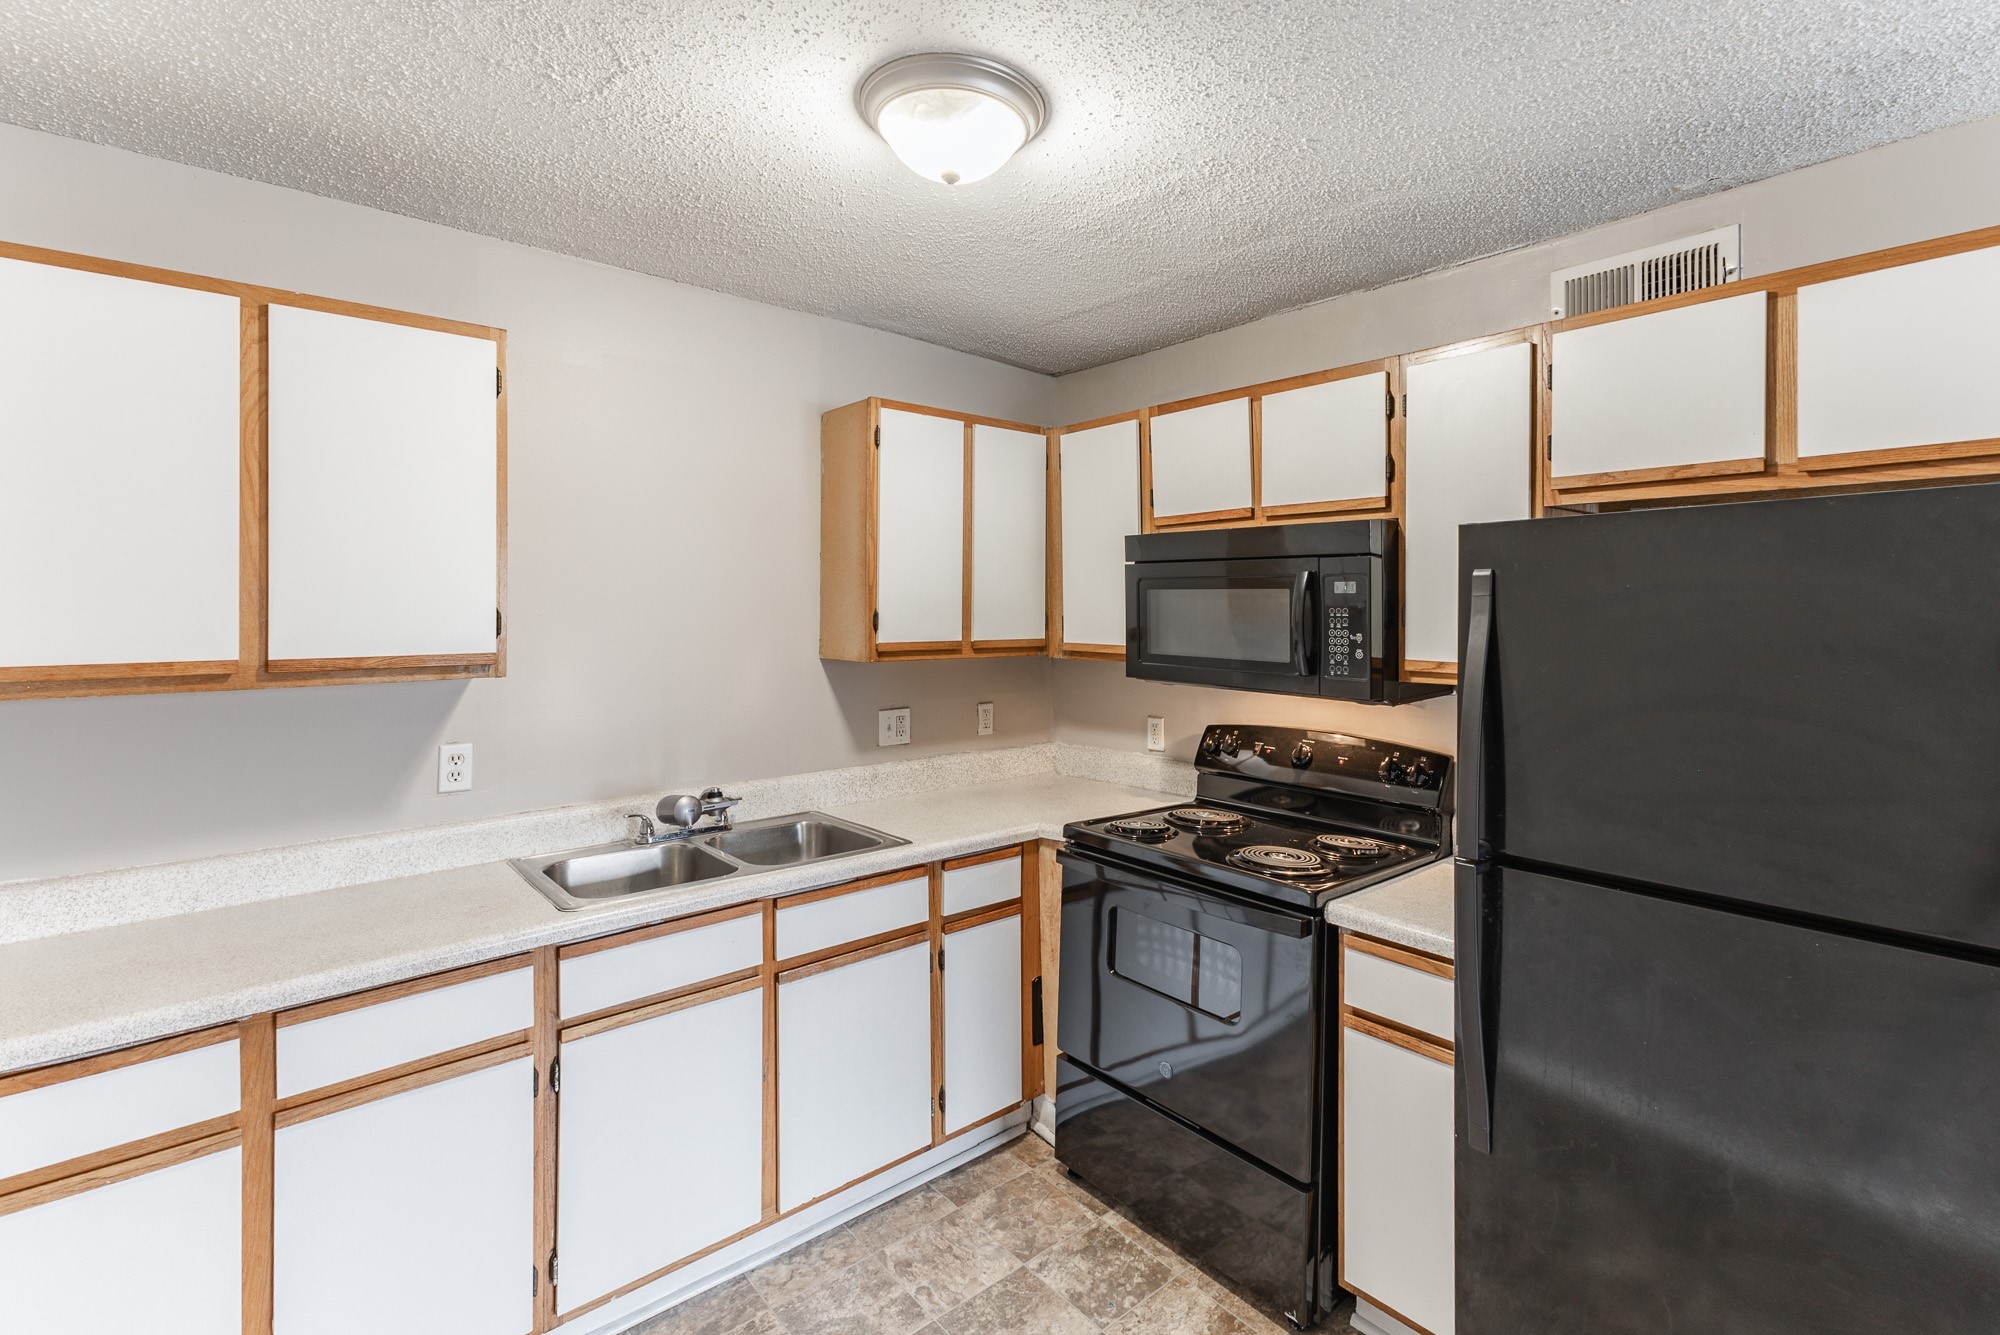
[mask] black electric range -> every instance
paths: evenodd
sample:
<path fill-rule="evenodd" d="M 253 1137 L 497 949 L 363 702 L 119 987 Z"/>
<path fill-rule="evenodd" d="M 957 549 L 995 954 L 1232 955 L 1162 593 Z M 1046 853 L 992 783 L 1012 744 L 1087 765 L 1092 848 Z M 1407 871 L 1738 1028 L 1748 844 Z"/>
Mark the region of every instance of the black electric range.
<path fill-rule="evenodd" d="M 1450 758 L 1420 749 L 1334 733 L 1241 725 L 1208 727 L 1197 754 L 1197 794 L 1187 802 L 1069 826 L 1064 831 L 1056 1155 L 1072 1172 L 1117 1199 L 1185 1250 L 1234 1278 L 1303 1327 L 1336 1301 L 1337 952 L 1323 914 L 1327 901 L 1446 857 L 1450 850 Z"/>

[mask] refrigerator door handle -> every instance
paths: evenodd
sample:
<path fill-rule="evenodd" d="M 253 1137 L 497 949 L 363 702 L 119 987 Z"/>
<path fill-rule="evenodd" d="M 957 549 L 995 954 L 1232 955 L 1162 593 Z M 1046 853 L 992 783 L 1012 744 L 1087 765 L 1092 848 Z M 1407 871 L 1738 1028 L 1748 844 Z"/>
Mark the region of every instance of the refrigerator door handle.
<path fill-rule="evenodd" d="M 1486 1025 L 1485 965 L 1486 867 L 1461 860 L 1455 864 L 1455 979 L 1458 1029 L 1455 1040 L 1455 1060 L 1465 1118 L 1464 1145 L 1476 1152 L 1491 1154 L 1493 1099 L 1490 1045 Z"/>
<path fill-rule="evenodd" d="M 1475 569 L 1470 576 L 1468 626 L 1461 677 L 1457 766 L 1459 845 L 1471 861 L 1484 861 L 1491 853 L 1487 822 L 1487 767 L 1484 752 L 1488 706 L 1488 683 L 1493 637 L 1493 572 L 1489 569 Z"/>

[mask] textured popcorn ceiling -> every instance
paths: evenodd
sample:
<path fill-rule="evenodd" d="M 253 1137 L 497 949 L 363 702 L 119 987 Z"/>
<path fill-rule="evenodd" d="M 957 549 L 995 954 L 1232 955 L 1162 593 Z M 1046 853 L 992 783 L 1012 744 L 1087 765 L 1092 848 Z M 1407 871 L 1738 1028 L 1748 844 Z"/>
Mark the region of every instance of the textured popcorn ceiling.
<path fill-rule="evenodd" d="M 1045 371 L 1079 370 L 1312 301 L 1504 250 L 2000 110 L 2000 5 L 1991 0 L 1659 0 L 1217 2 L 777 0 L 674 4 L 592 0 L 10 0 L 0 7 L 0 120 L 262 180 L 898 332 Z M 1048 91 L 1051 123 L 1012 164 L 984 182 L 951 190 L 906 171 L 852 111 L 852 87 L 878 61 L 927 48 L 980 51 L 1019 65 Z"/>

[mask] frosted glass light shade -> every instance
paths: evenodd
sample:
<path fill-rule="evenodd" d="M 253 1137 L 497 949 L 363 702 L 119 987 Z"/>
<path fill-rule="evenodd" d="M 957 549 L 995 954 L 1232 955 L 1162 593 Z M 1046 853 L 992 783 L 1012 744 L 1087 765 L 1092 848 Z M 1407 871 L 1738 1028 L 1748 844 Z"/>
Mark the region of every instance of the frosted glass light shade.
<path fill-rule="evenodd" d="M 878 114 L 876 128 L 902 162 L 921 175 L 948 185 L 975 182 L 992 174 L 1018 150 L 1027 139 L 1027 125 L 1012 108 L 985 93 L 957 88 L 934 88 L 905 93 L 886 103 Z"/>
<path fill-rule="evenodd" d="M 1047 109 L 1036 85 L 1009 67 L 977 56 L 939 53 L 904 56 L 877 68 L 863 80 L 856 93 L 857 108 L 907 166 L 927 178 L 949 185 L 971 183 L 991 175 L 1040 130 Z"/>

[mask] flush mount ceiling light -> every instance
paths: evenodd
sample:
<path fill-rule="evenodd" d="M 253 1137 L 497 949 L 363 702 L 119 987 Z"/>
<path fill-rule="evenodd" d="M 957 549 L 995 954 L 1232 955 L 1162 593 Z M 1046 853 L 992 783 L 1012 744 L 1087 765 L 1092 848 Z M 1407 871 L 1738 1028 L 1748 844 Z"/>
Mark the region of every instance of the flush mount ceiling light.
<path fill-rule="evenodd" d="M 857 90 L 856 103 L 864 120 L 884 138 L 901 161 L 921 175 L 948 185 L 971 183 L 992 174 L 1041 129 L 1047 108 L 1041 91 L 1021 73 L 992 60 L 964 54 L 933 53 L 905 56 L 886 63 L 866 76 Z"/>

